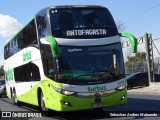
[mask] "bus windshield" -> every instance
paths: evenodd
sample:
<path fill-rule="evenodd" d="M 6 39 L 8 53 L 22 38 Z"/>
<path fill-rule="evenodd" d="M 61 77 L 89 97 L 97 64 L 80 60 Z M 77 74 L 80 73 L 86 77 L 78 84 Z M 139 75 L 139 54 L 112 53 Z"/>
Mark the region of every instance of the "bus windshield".
<path fill-rule="evenodd" d="M 73 47 L 63 46 L 59 46 L 59 51 L 60 53 L 59 62 L 62 76 L 58 79 L 61 80 L 63 82 L 68 83 L 66 82 L 81 84 L 83 83 L 86 84 L 86 82 L 91 83 L 94 81 L 95 83 L 95 81 L 103 83 L 111 82 L 115 81 L 124 77 L 123 57 L 122 52 L 121 44 L 119 43 L 115 43 L 117 44 L 112 44 L 108 45 L 89 47 L 91 46 L 85 47 Z"/>
<path fill-rule="evenodd" d="M 50 10 L 50 14 L 52 34 L 56 37 L 81 38 L 86 36 L 90 38 L 97 36 L 97 37 L 101 37 L 117 35 L 118 33 L 116 26 L 112 17 L 110 13 L 107 9 L 103 8 L 74 8 L 70 9 L 68 8 L 62 9 L 58 8 L 60 9 L 52 9 Z"/>

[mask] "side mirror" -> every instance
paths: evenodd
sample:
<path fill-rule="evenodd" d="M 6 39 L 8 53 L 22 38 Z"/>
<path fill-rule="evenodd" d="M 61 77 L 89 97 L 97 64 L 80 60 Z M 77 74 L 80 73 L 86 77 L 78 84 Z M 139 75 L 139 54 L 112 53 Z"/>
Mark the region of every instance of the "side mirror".
<path fill-rule="evenodd" d="M 50 43 L 48 44 L 50 44 L 53 57 L 59 56 L 58 47 L 57 48 L 57 43 L 54 37 L 50 36 L 48 36 L 44 38 Z"/>
<path fill-rule="evenodd" d="M 129 39 L 131 43 L 131 48 L 133 53 L 136 53 L 137 51 L 137 39 L 136 39 L 134 35 L 133 37 L 133 35 L 129 33 L 124 32 L 119 34 L 120 36 L 121 37 L 125 37 Z"/>

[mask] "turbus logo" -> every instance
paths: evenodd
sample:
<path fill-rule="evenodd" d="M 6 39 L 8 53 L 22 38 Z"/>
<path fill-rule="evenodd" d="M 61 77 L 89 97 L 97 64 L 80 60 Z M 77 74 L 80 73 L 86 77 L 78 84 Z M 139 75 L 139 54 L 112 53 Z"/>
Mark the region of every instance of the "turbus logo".
<path fill-rule="evenodd" d="M 5 71 L 6 81 L 10 81 L 13 80 L 13 69 L 9 69 Z"/>
<path fill-rule="evenodd" d="M 27 52 L 23 53 L 23 62 L 27 61 L 31 59 L 31 51 L 25 51 Z"/>
<path fill-rule="evenodd" d="M 105 91 L 106 90 L 106 86 L 96 86 L 94 87 L 89 87 L 87 88 L 89 92 L 94 92 L 101 91 Z"/>

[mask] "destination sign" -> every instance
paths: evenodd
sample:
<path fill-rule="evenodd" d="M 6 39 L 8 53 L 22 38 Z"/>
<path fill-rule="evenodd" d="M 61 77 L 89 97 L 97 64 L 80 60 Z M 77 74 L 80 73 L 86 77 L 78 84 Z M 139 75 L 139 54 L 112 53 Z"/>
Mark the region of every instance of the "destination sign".
<path fill-rule="evenodd" d="M 103 35 L 107 35 L 107 33 L 106 29 L 86 29 L 82 30 L 67 30 L 66 32 L 66 36 L 69 36 L 67 37 L 72 36 L 90 36 Z"/>

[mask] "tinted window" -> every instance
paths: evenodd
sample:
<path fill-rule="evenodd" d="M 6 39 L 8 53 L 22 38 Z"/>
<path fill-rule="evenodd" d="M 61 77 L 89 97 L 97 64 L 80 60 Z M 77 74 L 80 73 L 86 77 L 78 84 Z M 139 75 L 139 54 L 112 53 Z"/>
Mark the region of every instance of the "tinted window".
<path fill-rule="evenodd" d="M 52 55 L 51 48 L 49 44 L 41 44 L 41 51 L 43 64 L 44 72 L 47 77 L 52 78 L 54 77 L 54 73 L 53 72 L 55 68 L 54 65 L 55 61 Z"/>
<path fill-rule="evenodd" d="M 48 22 L 47 20 L 48 20 L 46 13 L 41 12 L 41 13 L 37 15 L 36 19 L 37 23 L 37 26 L 39 38 L 42 38 L 48 35 L 49 34 L 48 30 L 49 30 L 47 26 Z"/>
<path fill-rule="evenodd" d="M 37 44 L 37 40 L 36 27 L 34 21 L 33 21 L 27 26 L 28 30 L 28 41 L 27 45 L 36 44 Z"/>
<path fill-rule="evenodd" d="M 94 36 L 101 37 L 117 35 L 118 33 L 116 26 L 112 17 L 110 13 L 107 9 L 101 8 L 75 8 L 71 9 L 67 8 L 69 9 L 54 9 L 50 10 L 51 20 L 50 18 L 51 22 L 52 32 L 54 36 L 59 37 L 68 37 L 72 38 L 77 37 L 77 38 L 86 37 L 96 37 Z M 70 30 L 69 33 L 68 35 L 68 30 Z"/>
<path fill-rule="evenodd" d="M 122 50 L 120 42 L 115 44 L 112 44 L 100 46 L 89 46 L 81 47 L 63 46 L 59 46 L 59 52 L 60 56 L 58 60 L 59 60 L 59 66 L 61 73 L 61 75 L 59 79 L 63 81 L 61 82 L 66 82 L 70 81 L 70 83 L 72 82 L 76 82 L 76 80 L 80 80 L 81 83 L 83 83 L 88 81 L 103 80 L 103 82 L 109 82 L 123 78 L 124 78 L 124 70 Z M 91 75 L 95 73 L 98 73 L 99 76 L 94 77 Z M 107 75 L 104 77 L 99 77 L 105 75 Z"/>
<path fill-rule="evenodd" d="M 19 51 L 28 46 L 32 46 L 31 45 L 33 46 L 33 44 L 37 46 L 38 45 L 37 38 L 36 28 L 34 20 L 32 20 L 29 24 L 22 29 L 10 42 L 4 47 L 5 51 L 4 49 L 4 58 L 6 59 L 17 53 Z"/>
<path fill-rule="evenodd" d="M 18 42 L 16 38 L 14 39 L 13 40 L 13 46 L 14 46 L 13 50 L 13 54 L 17 53 L 19 51 L 18 48 Z"/>
<path fill-rule="evenodd" d="M 25 47 L 24 40 L 23 32 L 22 32 L 18 34 L 16 38 L 17 38 L 18 46 L 18 51 L 19 51 Z M 24 28 L 24 30 L 25 30 L 25 29 Z"/>
<path fill-rule="evenodd" d="M 36 64 L 30 63 L 28 64 L 26 64 L 19 67 L 14 68 L 14 71 L 15 81 L 19 81 L 23 82 L 27 81 L 25 82 L 30 81 L 39 81 L 40 79 L 40 74 L 38 66 L 34 65 Z"/>
<path fill-rule="evenodd" d="M 53 29 L 56 30 L 61 28 L 64 29 L 69 28 L 73 28 L 74 23 L 73 20 L 72 15 L 73 17 L 71 10 L 57 10 L 59 11 L 56 10 L 51 11 L 53 12 L 52 17 L 53 21 L 52 25 L 53 23 Z"/>

